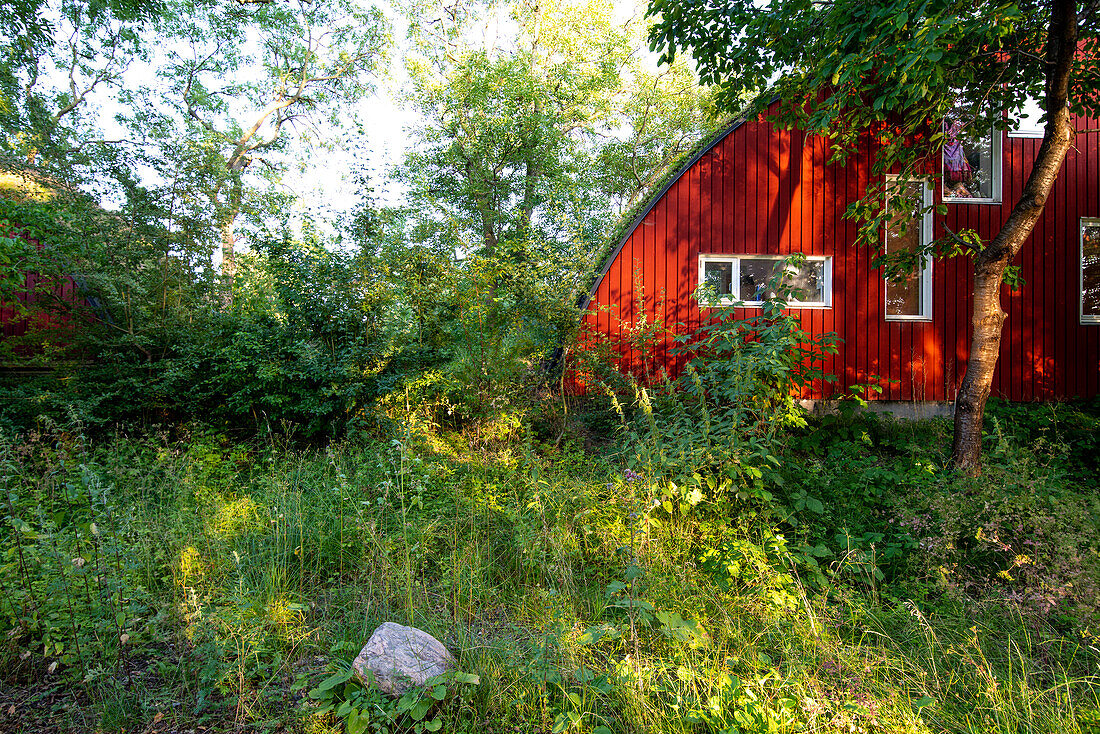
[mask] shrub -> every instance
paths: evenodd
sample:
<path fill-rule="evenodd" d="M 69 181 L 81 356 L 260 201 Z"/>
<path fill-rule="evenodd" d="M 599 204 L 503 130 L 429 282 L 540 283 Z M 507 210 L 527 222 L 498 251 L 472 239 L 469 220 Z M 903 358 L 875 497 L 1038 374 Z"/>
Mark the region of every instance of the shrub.
<path fill-rule="evenodd" d="M 738 318 L 739 303 L 711 310 L 709 318 L 691 335 L 677 337 L 678 346 L 670 353 L 686 359 L 683 371 L 675 381 L 665 378 L 656 390 L 635 383 L 639 416 L 629 428 L 641 462 L 668 473 L 688 477 L 695 471 L 712 472 L 733 466 L 743 478 L 756 479 L 738 468 L 775 466 L 775 442 L 779 429 L 804 424 L 803 412 L 795 397 L 814 380 L 827 379 L 819 367 L 826 354 L 835 352 L 836 335 L 832 333 L 812 335 L 802 329 L 797 319 L 785 311 L 790 289 L 780 272 L 772 284 L 781 296 L 765 302 L 758 316 Z"/>

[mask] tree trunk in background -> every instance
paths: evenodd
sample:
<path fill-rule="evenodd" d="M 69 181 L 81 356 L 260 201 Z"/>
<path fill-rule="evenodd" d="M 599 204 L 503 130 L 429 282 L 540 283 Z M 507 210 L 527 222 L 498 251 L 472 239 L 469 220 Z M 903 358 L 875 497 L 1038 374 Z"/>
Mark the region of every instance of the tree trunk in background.
<path fill-rule="evenodd" d="M 232 306 L 234 296 L 233 292 L 236 273 L 235 252 L 235 222 L 240 213 L 243 199 L 243 184 L 241 180 L 241 173 L 252 161 L 246 156 L 243 148 L 238 147 L 228 162 L 229 180 L 226 185 L 225 200 L 221 208 L 222 212 L 219 218 L 219 227 L 221 238 L 222 268 L 222 301 L 225 308 Z"/>
<path fill-rule="evenodd" d="M 952 458 L 956 468 L 974 476 L 981 472 L 983 418 L 999 354 L 1005 313 L 1000 307 L 1000 289 L 1006 269 L 1016 256 L 1040 217 L 1051 189 L 1075 135 L 1067 107 L 1069 76 L 1077 45 L 1076 3 L 1068 0 L 1057 0 L 1053 3 L 1046 53 L 1047 74 L 1046 105 L 1048 121 L 1044 138 L 1021 196 L 1005 223 L 992 242 L 977 254 L 975 261 L 971 346 L 965 375 L 956 398 Z"/>
<path fill-rule="evenodd" d="M 233 225 L 235 217 L 228 217 L 220 224 L 222 264 L 221 268 L 222 286 L 222 301 L 227 305 L 232 304 L 232 295 L 233 285 L 236 273 L 235 256 L 235 235 L 233 231 Z"/>

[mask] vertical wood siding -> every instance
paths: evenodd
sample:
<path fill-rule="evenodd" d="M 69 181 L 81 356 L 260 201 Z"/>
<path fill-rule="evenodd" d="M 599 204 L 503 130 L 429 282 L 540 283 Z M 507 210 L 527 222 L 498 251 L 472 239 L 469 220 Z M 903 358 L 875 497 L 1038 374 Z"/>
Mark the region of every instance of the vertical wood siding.
<path fill-rule="evenodd" d="M 704 315 L 692 295 L 698 284 L 698 253 L 787 255 L 798 252 L 832 257 L 832 307 L 825 309 L 790 309 L 813 334 L 834 331 L 840 338 L 839 353 L 826 359 L 825 371 L 838 377 L 836 383 L 817 382 L 803 397 L 828 398 L 879 378 L 883 390 L 878 399 L 909 401 L 952 401 L 965 371 L 969 343 L 972 265 L 965 257 L 934 262 L 931 322 L 885 321 L 885 286 L 870 249 L 853 247 L 857 225 L 842 216 L 848 204 L 861 196 L 869 182 L 872 151 L 866 144 L 843 165 L 829 164 L 827 142 L 796 131 L 776 131 L 759 119 L 737 125 L 687 168 L 656 201 L 623 242 L 592 291 L 584 321 L 590 337 L 621 343 L 641 317 L 660 321 L 681 334 L 695 329 Z M 1025 285 L 1015 293 L 1004 287 L 1001 305 L 1008 314 L 992 394 L 1018 401 L 1095 397 L 1100 389 L 1100 325 L 1079 324 L 1079 218 L 1100 216 L 1100 132 L 1079 134 L 1065 161 L 1040 221 L 1017 259 Z M 1041 141 L 1002 135 L 1002 204 L 949 203 L 947 217 L 934 216 L 934 237 L 971 228 L 987 241 L 995 235 L 1019 195 Z M 664 341 L 648 359 L 638 349 L 624 348 L 620 368 L 638 376 L 655 375 L 663 368 L 675 375 L 681 366 Z M 1096 130 L 1100 120 L 1076 119 L 1079 130 Z M 752 316 L 756 309 L 739 309 L 739 316 Z"/>
<path fill-rule="evenodd" d="M 41 303 L 56 302 L 74 304 L 80 301 L 74 281 L 71 277 L 66 277 L 56 282 L 48 279 L 37 273 L 25 271 L 15 303 L 0 301 L 0 329 L 3 337 L 23 337 L 29 333 L 68 328 L 69 324 L 68 317 L 54 310 L 33 307 Z M 42 250 L 42 244 L 36 240 L 26 238 L 38 249 Z M 32 313 L 28 316 L 23 309 L 29 309 Z M 20 345 L 24 352 L 29 348 L 25 345 Z M 17 236 L 14 232 L 9 236 Z"/>

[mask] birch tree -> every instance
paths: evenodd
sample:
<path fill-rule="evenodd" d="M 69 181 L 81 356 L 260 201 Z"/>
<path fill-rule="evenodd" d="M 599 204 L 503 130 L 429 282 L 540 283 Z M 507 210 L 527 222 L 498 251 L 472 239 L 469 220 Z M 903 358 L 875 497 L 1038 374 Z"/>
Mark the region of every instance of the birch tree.
<path fill-rule="evenodd" d="M 312 1 L 308 0 L 245 4 L 207 0 L 184 0 L 173 5 L 162 18 L 162 27 L 171 40 L 165 52 L 165 95 L 172 108 L 167 112 L 150 103 L 160 117 L 139 114 L 130 118 L 134 128 L 143 128 L 155 117 L 159 129 L 149 131 L 173 151 L 164 159 L 169 165 L 192 169 L 192 188 L 197 188 L 218 229 L 224 282 L 230 285 L 235 273 L 239 218 L 262 190 L 270 190 L 287 168 L 287 147 L 311 137 L 322 139 L 321 127 L 338 122 L 358 100 L 368 94 L 386 42 L 386 25 L 380 12 L 375 7 L 364 7 L 351 0 Z"/>
<path fill-rule="evenodd" d="M 1067 151 L 1075 142 L 1070 113 L 1096 117 L 1100 109 L 1100 2 L 1064 0 L 1032 2 L 953 0 L 892 0 L 872 4 L 857 0 L 774 2 L 762 3 L 751 0 L 650 0 L 650 12 L 658 19 L 650 39 L 668 61 L 684 51 L 694 56 L 703 81 L 718 88 L 720 105 L 732 112 L 745 94 L 762 94 L 756 112 L 775 94 L 783 100 L 774 123 L 823 135 L 830 141 L 835 160 L 844 161 L 865 135 L 873 135 L 876 146 L 871 175 L 878 181 L 848 213 L 864 221 L 858 244 L 878 247 L 888 211 L 921 209 L 915 201 L 901 201 L 907 183 L 933 172 L 951 131 L 943 124 L 962 101 L 979 103 L 969 125 L 1003 130 L 1029 97 L 1042 101 L 1046 131 L 1029 176 L 1006 221 L 991 241 L 982 241 L 975 232 L 952 233 L 920 255 L 962 253 L 974 260 L 970 355 L 956 399 L 953 456 L 956 467 L 971 474 L 980 473 L 983 415 L 998 357 L 1005 314 L 1000 304 L 1002 285 L 1016 275 L 1014 261 L 1039 218 Z M 885 189 L 885 173 L 897 173 L 900 186 Z"/>

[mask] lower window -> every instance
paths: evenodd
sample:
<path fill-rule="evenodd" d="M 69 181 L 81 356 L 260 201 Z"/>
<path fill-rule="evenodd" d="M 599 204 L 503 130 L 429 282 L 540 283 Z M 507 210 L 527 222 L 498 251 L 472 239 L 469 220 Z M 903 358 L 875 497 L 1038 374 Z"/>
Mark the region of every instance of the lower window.
<path fill-rule="evenodd" d="M 749 307 L 759 307 L 766 301 L 781 297 L 792 307 L 827 308 L 831 306 L 831 257 L 807 256 L 796 265 L 783 256 L 700 254 L 699 259 L 699 282 L 710 286 L 718 297 L 720 305 L 729 305 L 738 301 Z"/>
<path fill-rule="evenodd" d="M 918 211 L 891 213 L 885 237 L 885 250 L 887 254 L 903 252 L 916 253 L 922 251 L 932 239 L 931 191 L 926 182 L 918 180 L 908 183 L 908 198 L 918 203 Z M 932 319 L 932 267 L 928 259 L 924 258 L 919 269 L 905 275 L 901 280 L 887 280 L 885 286 L 885 319 L 892 320 L 927 321 Z M 888 178 L 888 186 L 892 185 Z"/>
<path fill-rule="evenodd" d="M 1100 323 L 1100 218 L 1081 218 L 1080 223 L 1080 320 L 1081 324 Z"/>

